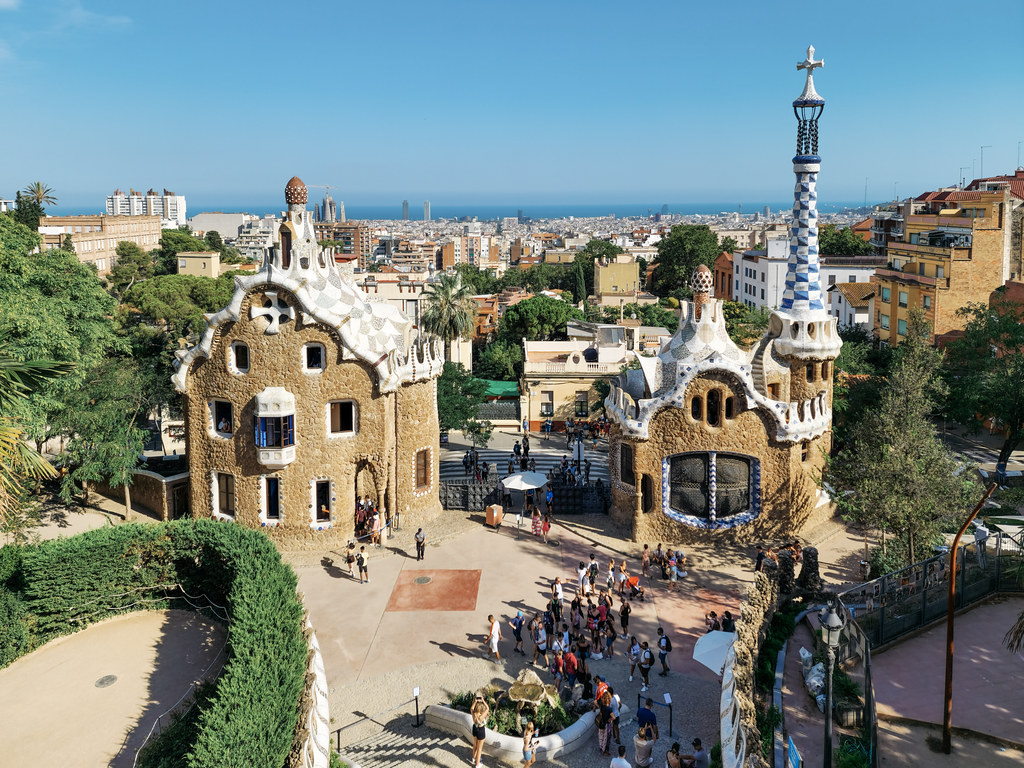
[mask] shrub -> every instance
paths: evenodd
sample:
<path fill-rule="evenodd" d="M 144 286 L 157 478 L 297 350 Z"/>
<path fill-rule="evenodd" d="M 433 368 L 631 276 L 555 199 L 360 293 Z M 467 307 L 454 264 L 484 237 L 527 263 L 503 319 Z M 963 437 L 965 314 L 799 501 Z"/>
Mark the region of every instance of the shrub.
<path fill-rule="evenodd" d="M 24 609 L 16 623 L 28 635 L 28 644 L 17 645 L 21 653 L 60 635 L 69 634 L 107 616 L 172 605 L 179 588 L 191 595 L 204 594 L 214 602 L 227 607 L 230 622 L 225 665 L 216 684 L 185 717 L 178 719 L 152 755 L 150 766 L 202 768 L 228 765 L 283 766 L 294 741 L 306 671 L 307 649 L 294 572 L 282 561 L 275 545 L 260 532 L 210 520 L 186 520 L 147 526 L 123 525 L 21 548 L 20 561 L 10 580 L 21 588 L 16 595 Z M 18 603 L 8 601 L 6 611 L 18 613 Z"/>
<path fill-rule="evenodd" d="M 490 716 L 486 727 L 504 735 L 520 735 L 522 731 L 519 715 L 516 710 L 516 705 L 504 696 L 501 690 L 486 690 L 484 694 L 485 700 L 490 708 Z M 536 715 L 532 718 L 538 735 L 548 735 L 563 730 L 575 722 L 579 718 L 576 714 L 567 712 L 559 700 L 554 707 L 544 702 L 538 708 Z M 448 697 L 449 704 L 452 708 L 460 711 L 469 712 L 475 696 L 473 692 L 450 693 Z"/>
<path fill-rule="evenodd" d="M 762 756 L 766 759 L 771 759 L 773 748 L 774 730 L 777 725 L 782 722 L 782 716 L 780 711 L 776 706 L 772 706 L 765 710 L 758 709 L 756 713 L 756 724 L 761 736 L 761 746 Z"/>

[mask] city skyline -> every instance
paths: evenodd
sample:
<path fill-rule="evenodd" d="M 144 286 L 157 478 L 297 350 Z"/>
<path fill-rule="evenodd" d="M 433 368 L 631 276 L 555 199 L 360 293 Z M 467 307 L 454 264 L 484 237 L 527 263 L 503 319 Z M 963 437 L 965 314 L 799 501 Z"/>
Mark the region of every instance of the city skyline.
<path fill-rule="evenodd" d="M 789 145 L 792 115 L 783 107 L 799 94 L 798 54 L 812 43 L 827 64 L 817 77 L 832 129 L 823 147 L 821 196 L 831 200 L 889 200 L 984 175 L 1011 173 L 1020 156 L 1024 107 L 991 59 L 947 42 L 959 7 L 947 2 L 951 14 L 889 5 L 877 13 L 818 7 L 814 22 L 794 33 L 791 21 L 799 5 L 683 8 L 667 3 L 650 3 L 624 27 L 622 7 L 611 3 L 497 6 L 399 4 L 384 17 L 378 7 L 312 3 L 302 25 L 276 18 L 268 3 L 208 5 L 186 2 L 167 10 L 140 6 L 108 16 L 95 1 L 69 0 L 45 4 L 0 0 L 0 56 L 8 76 L 0 84 L 0 96 L 24 115 L 6 137 L 18 145 L 0 176 L 0 198 L 39 178 L 56 191 L 61 207 L 94 207 L 125 181 L 174 189 L 192 199 L 245 207 L 270 199 L 281 178 L 296 174 L 314 184 L 338 186 L 334 196 L 355 206 L 392 204 L 415 198 L 444 204 L 601 203 L 618 200 L 695 201 L 786 199 L 785 161 L 766 148 Z M 341 102 L 317 100 L 307 74 L 335 70 L 344 86 L 411 118 L 352 120 Z M 1024 24 L 1024 4 L 1009 0 L 989 5 L 979 24 L 983 40 L 993 27 L 1009 31 Z M 244 119 L 253 89 L 291 102 L 287 110 L 269 109 Z M 340 22 L 350 30 L 388 28 L 388 36 L 350 34 L 341 54 L 331 42 Z M 973 119 L 960 102 L 982 114 L 988 106 L 999 120 Z M 306 40 L 295 55 L 281 41 Z M 293 139 L 289 153 L 265 151 Z M 325 125 L 335 149 L 320 138 Z M 110 67 L 110 50 L 124 66 Z M 495 45 L 496 35 L 516 45 Z"/>

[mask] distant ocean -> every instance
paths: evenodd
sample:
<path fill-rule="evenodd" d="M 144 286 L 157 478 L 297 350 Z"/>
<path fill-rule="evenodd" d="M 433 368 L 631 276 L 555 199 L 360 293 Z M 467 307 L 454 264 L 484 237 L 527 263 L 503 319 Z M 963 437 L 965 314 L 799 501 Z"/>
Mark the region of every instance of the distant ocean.
<path fill-rule="evenodd" d="M 443 219 L 474 218 L 484 221 L 517 216 L 518 211 L 532 219 L 584 218 L 614 216 L 618 218 L 647 216 L 662 212 L 662 204 L 626 203 L 591 204 L 497 205 L 469 204 L 431 204 L 431 215 L 433 220 Z M 792 210 L 792 200 L 784 202 L 702 203 L 667 204 L 669 214 L 694 215 L 714 215 L 740 212 L 744 214 L 763 213 L 766 204 L 773 213 Z M 280 215 L 282 204 L 244 206 L 210 203 L 201 199 L 187 199 L 189 217 L 204 212 L 243 212 L 261 216 L 267 214 Z M 350 220 L 401 220 L 401 205 L 371 205 L 345 204 L 346 218 Z M 832 213 L 862 206 L 862 202 L 840 202 L 830 203 L 818 200 L 819 212 Z M 95 214 L 100 211 L 96 208 L 60 207 L 48 210 L 53 215 Z M 413 221 L 422 219 L 422 204 L 415 205 L 410 200 L 410 216 Z M 310 200 L 310 207 L 319 200 Z"/>

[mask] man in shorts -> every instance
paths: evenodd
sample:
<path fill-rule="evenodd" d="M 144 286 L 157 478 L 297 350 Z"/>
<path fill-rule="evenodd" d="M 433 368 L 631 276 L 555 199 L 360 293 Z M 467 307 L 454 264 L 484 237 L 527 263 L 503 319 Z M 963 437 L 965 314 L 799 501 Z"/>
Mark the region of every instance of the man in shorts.
<path fill-rule="evenodd" d="M 667 657 L 671 649 L 671 645 L 669 639 L 665 634 L 663 628 L 659 627 L 657 631 L 658 636 L 659 660 L 662 666 L 662 670 L 658 676 L 667 676 L 670 670 L 667 664 Z"/>
<path fill-rule="evenodd" d="M 498 648 L 498 643 L 501 637 L 500 630 L 500 623 L 490 614 L 487 618 L 489 624 L 488 639 L 488 651 L 486 657 L 489 658 L 493 657 L 495 661 L 501 663 L 500 654 Z"/>
<path fill-rule="evenodd" d="M 531 627 L 531 632 L 534 645 L 534 656 L 532 662 L 535 666 L 539 657 L 543 657 L 543 665 L 546 669 L 548 665 L 547 646 L 547 636 L 544 624 L 539 615 L 535 615 Z"/>
<path fill-rule="evenodd" d="M 522 630 L 524 623 L 524 616 L 522 611 L 518 611 L 516 615 L 509 623 L 512 629 L 515 640 L 515 646 L 513 651 L 525 656 L 525 653 L 522 647 L 523 640 L 522 635 Z"/>
<path fill-rule="evenodd" d="M 638 666 L 642 677 L 643 683 L 641 688 L 641 692 L 646 692 L 649 687 L 649 674 L 654 662 L 653 652 L 650 650 L 648 641 L 641 642 L 641 649 L 640 658 Z"/>
<path fill-rule="evenodd" d="M 356 557 L 356 561 L 358 569 L 360 584 L 365 583 L 369 584 L 367 561 L 367 555 L 365 550 L 365 546 L 361 546 L 358 554 Z"/>
<path fill-rule="evenodd" d="M 425 553 L 425 535 L 420 527 L 416 532 L 415 536 L 417 559 L 418 561 L 424 559 Z"/>

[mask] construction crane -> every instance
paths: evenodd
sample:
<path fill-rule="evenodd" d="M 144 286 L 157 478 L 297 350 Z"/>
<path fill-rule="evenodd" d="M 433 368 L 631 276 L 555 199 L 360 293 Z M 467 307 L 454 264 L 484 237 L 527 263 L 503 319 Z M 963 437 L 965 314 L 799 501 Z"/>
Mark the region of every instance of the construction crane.
<path fill-rule="evenodd" d="M 326 185 L 319 185 L 307 184 L 306 187 L 309 188 L 323 188 L 329 190 L 336 189 L 340 188 L 338 186 Z"/>

